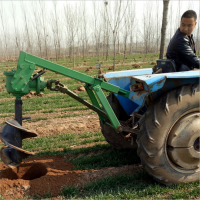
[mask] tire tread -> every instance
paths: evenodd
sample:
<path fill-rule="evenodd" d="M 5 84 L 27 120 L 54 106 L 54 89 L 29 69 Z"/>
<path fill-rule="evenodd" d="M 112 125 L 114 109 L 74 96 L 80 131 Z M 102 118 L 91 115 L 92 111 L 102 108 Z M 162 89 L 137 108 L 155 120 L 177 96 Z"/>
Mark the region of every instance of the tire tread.
<path fill-rule="evenodd" d="M 165 95 L 158 101 L 154 104 L 150 106 L 142 118 L 139 122 L 140 132 L 137 139 L 138 147 L 138 154 L 140 157 L 143 165 L 149 174 L 155 178 L 158 181 L 166 185 L 170 185 L 176 183 L 183 183 L 190 182 L 198 180 L 199 172 L 192 173 L 188 173 L 177 171 L 168 163 L 165 152 L 165 142 L 168 135 L 168 131 L 175 121 L 177 119 L 181 117 L 186 112 L 193 108 L 199 110 L 199 94 L 200 96 L 199 88 L 199 84 L 192 85 L 185 85 L 180 88 L 172 90 Z M 157 119 L 159 119 L 160 126 L 155 125 Z M 165 112 L 161 112 L 162 109 Z"/>

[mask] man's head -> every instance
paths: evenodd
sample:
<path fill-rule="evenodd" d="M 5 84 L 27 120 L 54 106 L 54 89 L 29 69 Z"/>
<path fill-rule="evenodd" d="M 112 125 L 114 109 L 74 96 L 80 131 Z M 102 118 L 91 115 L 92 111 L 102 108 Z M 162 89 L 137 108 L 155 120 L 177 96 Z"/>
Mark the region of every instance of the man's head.
<path fill-rule="evenodd" d="M 186 34 L 188 36 L 190 36 L 192 33 L 197 23 L 196 21 L 197 17 L 197 16 L 196 12 L 192 10 L 189 10 L 184 13 L 183 14 L 181 18 L 180 28 L 180 32 Z"/>

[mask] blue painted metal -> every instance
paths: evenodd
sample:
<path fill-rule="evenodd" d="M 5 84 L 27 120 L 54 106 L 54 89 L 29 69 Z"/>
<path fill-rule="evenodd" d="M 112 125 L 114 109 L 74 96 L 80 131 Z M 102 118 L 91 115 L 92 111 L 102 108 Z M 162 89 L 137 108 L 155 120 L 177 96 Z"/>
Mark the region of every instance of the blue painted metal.
<path fill-rule="evenodd" d="M 184 72 L 168 73 L 152 74 L 152 68 L 143 69 L 114 72 L 108 73 L 103 75 L 107 78 L 108 82 L 121 88 L 130 91 L 131 85 L 138 83 L 138 82 L 143 84 L 144 90 L 135 92 L 134 91 L 130 92 L 129 98 L 126 98 L 119 95 L 116 95 L 120 103 L 128 115 L 134 112 L 138 112 L 144 105 L 146 97 L 150 94 L 152 95 L 153 99 L 155 99 L 167 92 L 182 85 L 199 83 L 200 71 L 190 71 Z"/>
<path fill-rule="evenodd" d="M 130 76 L 139 75 L 152 74 L 152 69 L 150 68 L 146 68 L 144 69 L 127 70 L 123 71 L 110 72 L 103 75 L 109 80 L 115 78 L 130 77 Z"/>
<path fill-rule="evenodd" d="M 132 76 L 137 75 L 152 74 L 152 69 L 141 69 L 137 70 L 130 70 L 113 72 L 107 73 L 103 75 L 107 78 L 108 82 L 114 85 L 118 86 L 123 89 L 130 91 L 131 79 Z M 130 95 L 129 98 L 126 98 L 117 94 L 115 94 L 120 103 L 121 104 L 128 115 L 132 114 L 133 111 L 140 105 L 138 101 L 135 101 L 131 100 Z"/>

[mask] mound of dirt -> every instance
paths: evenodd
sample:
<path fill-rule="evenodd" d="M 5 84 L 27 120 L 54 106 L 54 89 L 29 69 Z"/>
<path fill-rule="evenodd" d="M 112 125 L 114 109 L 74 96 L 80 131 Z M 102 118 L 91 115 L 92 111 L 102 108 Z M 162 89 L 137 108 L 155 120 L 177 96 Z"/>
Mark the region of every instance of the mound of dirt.
<path fill-rule="evenodd" d="M 113 70 L 114 68 L 114 66 L 111 66 L 107 69 L 109 70 Z"/>
<path fill-rule="evenodd" d="M 143 67 L 137 64 L 133 64 L 133 66 L 132 64 L 133 68 L 141 68 Z"/>
<path fill-rule="evenodd" d="M 77 93 L 82 92 L 86 92 L 85 87 L 81 85 L 82 86 L 80 86 L 75 90 L 72 92 Z"/>
<path fill-rule="evenodd" d="M 37 96 L 41 97 L 45 94 L 42 93 L 38 94 L 35 93 L 37 92 L 30 91 L 30 93 L 25 95 L 24 98 L 26 99 L 31 98 Z"/>
<path fill-rule="evenodd" d="M 91 68 L 90 67 L 86 69 L 85 72 L 92 72 Z"/>
<path fill-rule="evenodd" d="M 156 65 L 157 63 L 156 62 L 152 62 L 151 65 Z"/>
<path fill-rule="evenodd" d="M 9 199 L 15 199 L 22 198 L 26 195 L 43 195 L 48 192 L 54 196 L 52 197 L 57 197 L 62 189 L 64 185 L 68 187 L 75 185 L 79 187 L 96 180 L 110 176 L 113 176 L 121 174 L 133 174 L 141 169 L 141 165 L 128 165 L 120 167 L 113 167 L 96 170 L 73 170 L 73 164 L 69 162 L 66 162 L 66 156 L 48 156 L 44 157 L 40 156 L 41 157 L 34 157 L 26 159 L 21 163 L 18 174 L 16 168 L 12 169 L 0 162 L 0 193 L 4 198 Z"/>

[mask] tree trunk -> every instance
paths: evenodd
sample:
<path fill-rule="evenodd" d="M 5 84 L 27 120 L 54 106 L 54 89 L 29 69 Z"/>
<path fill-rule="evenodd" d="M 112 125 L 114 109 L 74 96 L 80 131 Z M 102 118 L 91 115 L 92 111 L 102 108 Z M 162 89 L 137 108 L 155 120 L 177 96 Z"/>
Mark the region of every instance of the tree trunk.
<path fill-rule="evenodd" d="M 167 22 L 168 12 L 169 0 L 163 0 L 163 18 L 162 22 L 161 37 L 160 52 L 159 59 L 163 59 L 164 57 L 164 52 L 165 44 L 166 36 Z"/>
<path fill-rule="evenodd" d="M 114 53 L 113 66 L 113 71 L 115 71 L 115 55 L 116 51 L 115 53 L 116 49 L 115 48 L 116 36 L 114 36 L 114 43 L 113 41 L 114 45 Z"/>
<path fill-rule="evenodd" d="M 73 42 L 73 70 L 75 67 L 75 55 L 74 44 L 74 40 Z"/>

